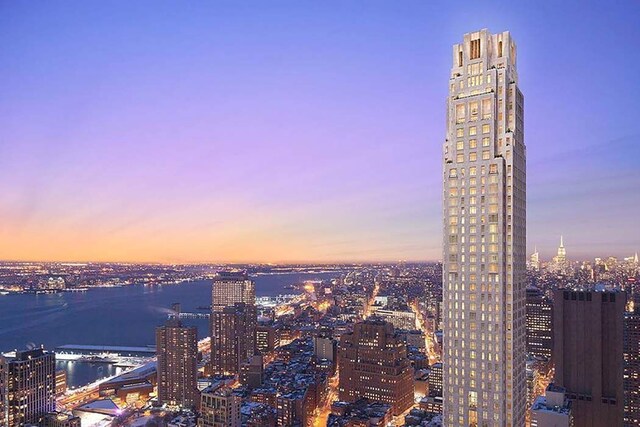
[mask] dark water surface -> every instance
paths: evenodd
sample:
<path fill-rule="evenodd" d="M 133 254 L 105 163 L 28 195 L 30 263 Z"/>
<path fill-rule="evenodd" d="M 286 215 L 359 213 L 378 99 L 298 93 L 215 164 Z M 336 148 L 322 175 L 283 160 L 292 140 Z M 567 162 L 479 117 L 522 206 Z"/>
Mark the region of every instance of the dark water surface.
<path fill-rule="evenodd" d="M 174 285 L 150 286 L 136 285 L 119 288 L 96 288 L 83 293 L 64 293 L 44 295 L 29 295 L 25 294 L 0 296 L 0 351 L 23 349 L 30 345 L 43 345 L 48 349 L 67 344 L 138 346 L 153 345 L 155 328 L 166 320 L 169 306 L 176 302 L 181 303 L 182 311 L 197 311 L 198 306 L 208 306 L 211 302 L 211 281 L 196 281 Z M 296 292 L 284 287 L 307 280 L 335 278 L 336 273 L 287 273 L 287 274 L 255 276 L 257 296 L 274 296 L 279 294 Z M 70 385 L 83 385 L 98 378 L 118 373 L 113 365 L 79 362 L 58 362 L 58 368 L 67 370 Z M 208 332 L 206 319 L 196 320 L 184 320 L 186 324 L 197 326 L 200 338 L 205 337 Z"/>

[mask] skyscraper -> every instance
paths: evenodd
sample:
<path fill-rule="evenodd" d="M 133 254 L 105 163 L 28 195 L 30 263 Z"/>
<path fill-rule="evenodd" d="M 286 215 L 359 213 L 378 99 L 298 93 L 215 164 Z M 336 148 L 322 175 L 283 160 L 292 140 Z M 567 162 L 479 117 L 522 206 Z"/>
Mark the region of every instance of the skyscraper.
<path fill-rule="evenodd" d="M 528 267 L 536 271 L 540 271 L 540 261 L 539 252 L 537 251 L 537 247 L 536 247 L 533 252 L 530 256 L 529 260 Z"/>
<path fill-rule="evenodd" d="M 633 304 L 633 309 L 625 314 L 624 335 L 624 382 L 625 404 L 625 426 L 635 426 L 640 425 L 640 306 Z"/>
<path fill-rule="evenodd" d="M 255 303 L 255 284 L 248 276 L 246 272 L 237 272 L 219 272 L 213 282 L 212 292 L 211 334 L 212 350 L 211 367 L 214 373 L 237 373 L 240 365 L 254 354 L 256 345 L 257 309 Z"/>
<path fill-rule="evenodd" d="M 623 424 L 624 401 L 623 384 L 623 355 L 624 311 L 626 300 L 624 292 L 576 291 L 559 289 L 554 292 L 554 346 L 553 359 L 555 367 L 554 383 L 566 389 L 567 395 L 572 401 L 572 409 L 576 426 L 585 427 L 618 426 Z"/>
<path fill-rule="evenodd" d="M 160 402 L 189 408 L 195 406 L 198 401 L 197 376 L 197 327 L 184 327 L 178 319 L 170 319 L 164 326 L 156 328 L 157 373 L 158 371 L 158 398 Z"/>
<path fill-rule="evenodd" d="M 450 78 L 447 117 L 447 134 L 443 149 L 444 195 L 443 289 L 444 293 L 444 421 L 447 426 L 499 425 L 516 427 L 524 425 L 526 407 L 525 342 L 526 206 L 526 168 L 523 121 L 523 96 L 518 87 L 516 64 L 516 45 L 509 32 L 494 34 L 482 30 L 464 35 L 463 42 L 453 46 L 453 64 Z"/>
<path fill-rule="evenodd" d="M 17 352 L 14 358 L 0 358 L 0 384 L 4 383 L 0 395 L 4 399 L 0 405 L 4 411 L 0 416 L 0 426 L 21 426 L 27 424 L 43 424 L 46 414 L 56 409 L 55 396 L 55 356 L 53 352 L 49 352 L 40 348 L 32 350 Z"/>
<path fill-rule="evenodd" d="M 255 343 L 256 312 L 254 306 L 240 302 L 212 313 L 212 350 L 211 363 L 212 371 L 216 373 L 238 373 L 241 365 L 254 355 Z"/>
<path fill-rule="evenodd" d="M 250 305 L 255 305 L 255 284 L 248 276 L 246 272 L 228 272 L 222 271 L 217 274 L 213 281 L 212 290 L 212 311 L 222 311 L 225 307 L 234 305 L 236 303 L 244 303 Z"/>
<path fill-rule="evenodd" d="M 549 360 L 551 359 L 553 344 L 553 304 L 537 287 L 530 287 L 526 289 L 526 331 L 527 351 L 530 355 L 535 356 Z"/>
<path fill-rule="evenodd" d="M 413 404 L 414 391 L 413 384 L 413 369 L 408 358 L 406 345 L 399 336 L 395 334 L 393 326 L 389 323 L 374 317 L 354 325 L 353 333 L 342 334 L 338 349 L 338 363 L 340 374 L 338 391 L 340 400 L 354 402 L 362 397 L 392 405 L 394 414 L 397 415 L 403 412 Z"/>

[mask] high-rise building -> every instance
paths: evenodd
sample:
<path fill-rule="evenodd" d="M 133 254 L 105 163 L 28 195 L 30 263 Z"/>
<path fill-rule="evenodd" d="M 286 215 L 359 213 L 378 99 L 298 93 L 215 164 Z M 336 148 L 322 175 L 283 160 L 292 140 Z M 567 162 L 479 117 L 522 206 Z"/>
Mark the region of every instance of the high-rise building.
<path fill-rule="evenodd" d="M 0 385 L 5 384 L 0 390 L 1 401 L 0 406 L 4 410 L 0 416 L 0 426 L 6 426 L 10 427 L 31 424 L 39 425 L 44 424 L 44 419 L 47 413 L 54 411 L 56 406 L 55 399 L 56 395 L 55 384 L 55 356 L 53 352 L 49 352 L 40 348 L 31 350 L 17 352 L 14 358 L 0 358 Z"/>
<path fill-rule="evenodd" d="M 553 344 L 553 303 L 538 288 L 532 287 L 528 287 L 526 291 L 526 325 L 527 351 L 530 355 L 549 360 L 551 359 Z"/>
<path fill-rule="evenodd" d="M 212 352 L 211 361 L 212 371 L 216 373 L 234 374 L 239 372 L 240 366 L 254 355 L 255 345 L 254 337 L 256 324 L 256 315 L 255 306 L 239 302 L 212 313 Z"/>
<path fill-rule="evenodd" d="M 337 348 L 335 340 L 329 337 L 315 336 L 313 338 L 313 342 L 314 354 L 317 359 L 325 359 L 334 362 L 336 358 L 336 354 Z"/>
<path fill-rule="evenodd" d="M 219 272 L 213 282 L 212 291 L 211 336 L 212 348 L 211 369 L 217 373 L 237 373 L 240 365 L 253 355 L 256 349 L 256 338 L 257 314 L 255 292 L 255 284 L 248 276 L 246 272 Z"/>
<path fill-rule="evenodd" d="M 247 272 L 223 272 L 218 272 L 213 281 L 212 290 L 212 311 L 222 311 L 225 307 L 233 305 L 237 303 L 244 303 L 250 305 L 255 305 L 255 284 L 248 276 Z"/>
<path fill-rule="evenodd" d="M 552 261 L 548 266 L 548 270 L 558 273 L 563 274 L 570 274 L 572 271 L 572 267 L 570 262 L 567 258 L 566 250 L 564 246 L 563 239 L 562 235 L 560 238 L 560 244 L 557 250 L 557 255 L 553 257 Z"/>
<path fill-rule="evenodd" d="M 370 318 L 365 321 L 355 324 L 353 332 L 341 335 L 338 351 L 338 364 L 340 372 L 339 385 L 339 399 L 348 402 L 354 402 L 362 397 L 392 405 L 394 414 L 398 415 L 410 407 L 413 403 L 414 390 L 413 385 L 413 370 L 407 357 L 407 348 L 401 338 L 395 334 L 393 326 L 389 323 L 376 318 Z"/>
<path fill-rule="evenodd" d="M 624 382 L 625 404 L 625 411 L 624 420 L 625 426 L 636 426 L 640 425 L 640 307 L 635 304 L 633 310 L 625 313 L 624 338 Z"/>
<path fill-rule="evenodd" d="M 56 397 L 60 397 L 66 393 L 67 389 L 67 375 L 66 370 L 61 369 L 63 370 L 57 370 L 55 375 L 56 391 Z"/>
<path fill-rule="evenodd" d="M 623 383 L 623 352 L 624 312 L 626 301 L 625 292 L 607 291 L 576 291 L 559 289 L 554 292 L 554 344 L 553 359 L 555 367 L 554 383 L 566 389 L 567 395 L 572 401 L 572 409 L 576 426 L 589 427 L 623 425 L 624 402 Z"/>
<path fill-rule="evenodd" d="M 231 388 L 221 385 L 214 385 L 202 390 L 201 397 L 200 411 L 201 415 L 198 421 L 198 427 L 241 427 L 241 416 L 240 412 L 241 404 L 241 398 L 233 393 Z"/>
<path fill-rule="evenodd" d="M 7 427 L 6 412 L 6 397 L 7 391 L 6 387 L 7 381 L 7 363 L 5 358 L 0 353 L 0 427 Z"/>
<path fill-rule="evenodd" d="M 532 269 L 537 271 L 540 270 L 540 261 L 539 252 L 537 251 L 537 247 L 536 247 L 530 257 L 529 260 L 528 266 Z"/>
<path fill-rule="evenodd" d="M 443 147 L 444 173 L 443 287 L 444 309 L 444 422 L 447 426 L 496 425 L 517 427 L 525 424 L 526 400 L 525 360 L 526 356 L 525 307 L 526 267 L 526 166 L 523 121 L 523 95 L 519 89 L 516 62 L 516 45 L 509 32 L 494 34 L 483 30 L 463 35 L 463 43 L 453 45 L 453 62 L 449 84 L 446 139 Z"/>
<path fill-rule="evenodd" d="M 190 408 L 195 406 L 198 401 L 197 376 L 197 327 L 186 327 L 177 319 L 170 319 L 165 325 L 157 328 L 156 333 L 158 400 L 162 403 Z"/>
<path fill-rule="evenodd" d="M 439 362 L 433 364 L 430 368 L 429 375 L 429 397 L 442 397 L 443 391 L 443 364 Z"/>
<path fill-rule="evenodd" d="M 260 355 L 255 355 L 240 365 L 240 371 L 239 378 L 242 385 L 252 389 L 260 387 L 262 385 L 264 373 L 264 366 L 263 357 Z"/>
<path fill-rule="evenodd" d="M 563 243 L 563 236 L 561 236 L 560 239 L 560 244 L 558 248 L 556 257 L 555 257 L 558 262 L 564 262 L 567 260 L 566 255 L 566 250 Z"/>
<path fill-rule="evenodd" d="M 275 326 L 262 324 L 256 326 L 256 351 L 261 354 L 265 354 L 273 350 L 279 346 L 279 339 L 278 332 Z"/>
<path fill-rule="evenodd" d="M 544 396 L 537 397 L 533 404 L 530 412 L 531 418 L 531 427 L 573 427 L 573 415 L 571 409 L 571 402 L 566 396 L 566 392 L 564 388 L 557 386 L 552 383 L 548 385 Z"/>

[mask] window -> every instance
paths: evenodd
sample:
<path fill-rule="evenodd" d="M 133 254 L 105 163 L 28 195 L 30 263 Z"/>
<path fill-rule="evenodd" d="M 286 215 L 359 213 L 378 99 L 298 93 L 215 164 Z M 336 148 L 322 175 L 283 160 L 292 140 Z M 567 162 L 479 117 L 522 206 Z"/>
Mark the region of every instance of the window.
<path fill-rule="evenodd" d="M 483 160 L 487 160 L 490 159 L 490 154 L 489 150 L 483 150 L 482 154 L 482 158 Z"/>
<path fill-rule="evenodd" d="M 464 141 L 462 140 L 458 140 L 456 144 L 456 149 L 459 150 L 463 150 L 464 148 Z"/>
<path fill-rule="evenodd" d="M 469 157 L 469 161 L 474 162 L 477 160 L 477 153 L 473 152 L 474 153 L 470 153 Z"/>
<path fill-rule="evenodd" d="M 459 104 L 457 105 L 456 106 L 456 123 L 463 123 L 465 120 L 465 105 L 463 104 Z"/>
<path fill-rule="evenodd" d="M 490 125 L 488 124 L 483 124 L 482 127 L 482 133 L 485 134 L 489 133 L 490 131 Z"/>
<path fill-rule="evenodd" d="M 457 154 L 456 158 L 456 162 L 459 163 L 463 163 L 464 161 L 464 155 L 462 154 Z"/>
<path fill-rule="evenodd" d="M 498 57 L 502 57 L 503 55 L 503 43 L 504 42 L 500 41 L 498 43 Z"/>
<path fill-rule="evenodd" d="M 471 40 L 470 45 L 470 59 L 478 59 L 480 56 L 480 39 L 475 39 L 477 40 Z"/>
<path fill-rule="evenodd" d="M 472 136 L 477 134 L 477 130 L 476 126 L 473 126 L 469 127 L 469 135 L 473 135 Z"/>
<path fill-rule="evenodd" d="M 483 137 L 482 140 L 482 146 L 484 147 L 488 147 L 490 144 L 490 138 L 486 137 Z"/>
<path fill-rule="evenodd" d="M 469 148 L 473 149 L 477 148 L 477 140 L 475 139 L 471 139 L 469 142 Z"/>
<path fill-rule="evenodd" d="M 482 114 L 483 119 L 490 119 L 492 114 L 491 107 L 491 103 L 490 99 L 485 99 L 483 100 L 482 101 Z"/>
<path fill-rule="evenodd" d="M 472 102 L 470 103 L 469 104 L 469 108 L 470 112 L 471 120 L 476 120 L 478 115 L 478 110 L 479 110 L 478 106 L 478 102 Z"/>
<path fill-rule="evenodd" d="M 464 129 L 462 128 L 458 128 L 456 131 L 456 136 L 459 137 L 463 137 L 464 135 Z"/>

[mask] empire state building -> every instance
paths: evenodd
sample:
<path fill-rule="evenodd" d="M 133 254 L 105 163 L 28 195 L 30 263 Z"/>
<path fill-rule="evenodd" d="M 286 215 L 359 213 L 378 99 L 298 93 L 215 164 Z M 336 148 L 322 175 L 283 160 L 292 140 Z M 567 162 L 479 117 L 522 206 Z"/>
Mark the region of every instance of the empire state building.
<path fill-rule="evenodd" d="M 447 105 L 447 131 L 443 151 L 443 180 L 444 240 L 443 244 L 444 322 L 444 420 L 446 426 L 498 426 L 519 427 L 525 425 L 526 395 L 525 363 L 526 345 L 525 335 L 526 209 L 526 151 L 524 143 L 523 96 L 519 89 L 516 62 L 516 45 L 509 32 L 494 34 L 482 30 L 464 35 L 462 43 L 453 46 Z"/>

